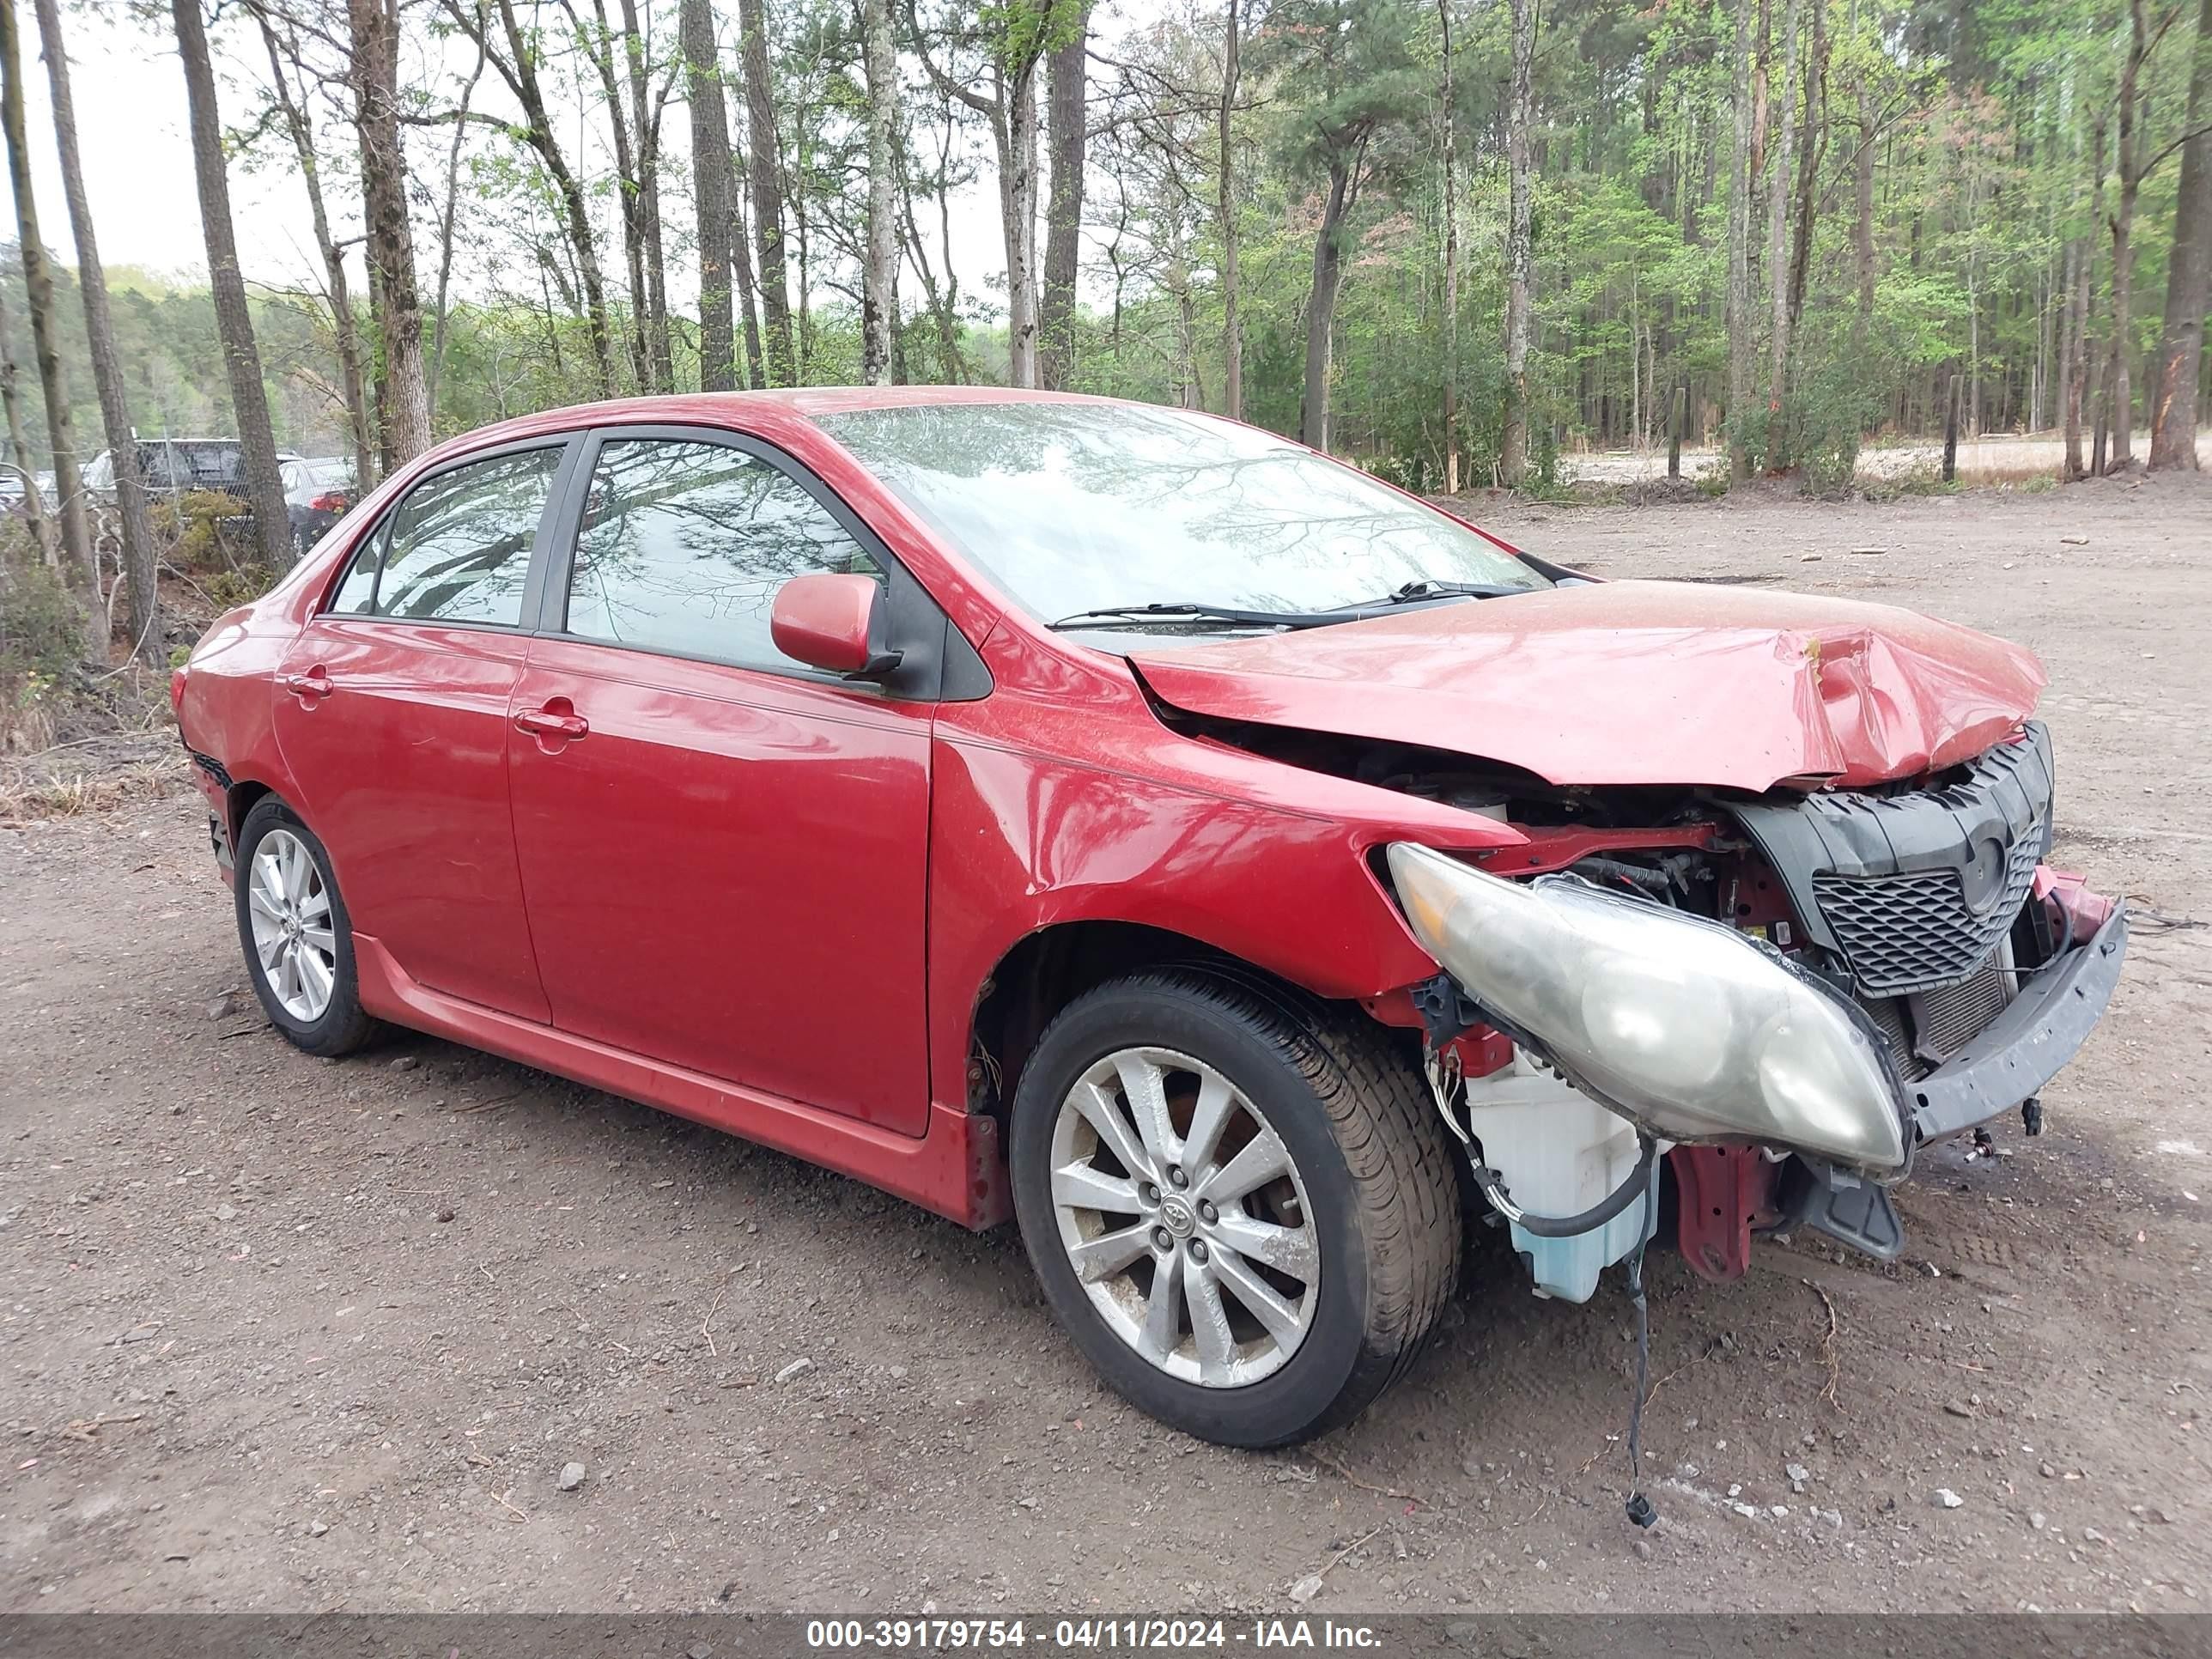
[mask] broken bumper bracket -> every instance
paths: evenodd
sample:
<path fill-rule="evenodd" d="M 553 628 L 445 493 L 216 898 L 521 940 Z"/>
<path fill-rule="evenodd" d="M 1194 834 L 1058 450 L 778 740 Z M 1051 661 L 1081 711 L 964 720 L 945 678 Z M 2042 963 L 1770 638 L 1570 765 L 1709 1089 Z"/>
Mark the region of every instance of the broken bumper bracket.
<path fill-rule="evenodd" d="M 2124 957 L 2128 933 L 2125 907 L 2118 903 L 2088 942 L 2027 977 L 2017 995 L 1961 1054 L 1908 1088 L 1916 1139 L 1921 1145 L 1953 1135 L 2012 1109 L 2035 1095 L 2076 1053 L 2109 1002 Z"/>

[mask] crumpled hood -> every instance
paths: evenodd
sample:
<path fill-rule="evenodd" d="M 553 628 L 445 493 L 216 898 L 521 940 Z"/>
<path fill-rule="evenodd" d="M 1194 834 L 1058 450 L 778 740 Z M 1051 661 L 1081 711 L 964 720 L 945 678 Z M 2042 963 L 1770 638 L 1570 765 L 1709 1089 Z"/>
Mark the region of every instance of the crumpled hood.
<path fill-rule="evenodd" d="M 1131 653 L 1142 678 L 1165 703 L 1201 715 L 1426 746 L 1521 768 L 1555 784 L 1707 786 L 1762 792 L 1787 779 L 1856 787 L 1948 767 L 1988 749 L 2030 714 L 2046 677 L 2032 653 L 1986 635 L 1884 605 L 1733 586 L 1621 580 L 1418 609 L 1376 620 L 1180 648 L 1166 646 Z"/>

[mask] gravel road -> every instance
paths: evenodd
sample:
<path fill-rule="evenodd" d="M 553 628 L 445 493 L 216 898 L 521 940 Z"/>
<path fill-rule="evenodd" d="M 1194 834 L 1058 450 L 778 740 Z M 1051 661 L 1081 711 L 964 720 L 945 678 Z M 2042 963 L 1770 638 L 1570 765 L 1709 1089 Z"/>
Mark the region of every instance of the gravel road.
<path fill-rule="evenodd" d="M 1912 605 L 2025 641 L 2045 656 L 2060 772 L 2059 858 L 2132 897 L 2142 918 L 2124 983 L 2087 1052 L 2050 1091 L 2043 1138 L 2001 1130 L 1998 1158 L 1929 1158 L 1904 1199 L 1908 1255 L 1887 1269 L 1802 1242 L 1760 1250 L 1747 1279 L 1712 1287 L 1665 1255 L 1651 1267 L 1654 1360 L 1644 1454 L 1662 1525 L 1639 1539 L 1621 1518 L 1629 1315 L 1616 1285 L 1582 1308 L 1539 1301 L 1494 1247 L 1475 1253 L 1439 1343 L 1395 1395 L 1326 1443 L 1279 1455 L 1226 1453 L 1162 1431 L 1103 1393 L 1051 1323 L 1011 1231 L 978 1238 L 841 1179 L 542 1074 L 409 1035 L 343 1063 L 301 1057 L 267 1030 L 245 988 L 228 908 L 189 796 L 0 834 L 0 1608 L 286 1610 L 766 1607 L 884 1613 L 1239 1609 L 2201 1609 L 2212 1593 L 2205 1535 L 2212 1065 L 2212 487 L 2106 481 L 2040 495 L 1986 494 L 1848 508 L 1769 504 L 1497 511 L 1502 534 L 1605 572 L 1769 583 Z"/>

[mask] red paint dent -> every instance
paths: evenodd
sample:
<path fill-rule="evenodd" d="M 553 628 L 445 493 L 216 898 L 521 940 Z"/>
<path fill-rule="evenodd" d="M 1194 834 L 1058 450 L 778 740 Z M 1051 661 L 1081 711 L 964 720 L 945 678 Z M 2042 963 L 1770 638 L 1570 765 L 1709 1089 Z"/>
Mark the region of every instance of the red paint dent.
<path fill-rule="evenodd" d="M 1370 622 L 1137 655 L 1139 669 L 1164 702 L 1200 714 L 1440 748 L 1522 769 L 1556 784 L 1708 786 L 1759 791 L 1799 778 L 1856 787 L 1954 765 L 2000 740 L 2032 711 L 2045 677 L 2031 653 L 1972 630 L 1885 605 L 1728 586 L 1630 581 L 1568 586 L 1505 599 L 1429 607 Z"/>

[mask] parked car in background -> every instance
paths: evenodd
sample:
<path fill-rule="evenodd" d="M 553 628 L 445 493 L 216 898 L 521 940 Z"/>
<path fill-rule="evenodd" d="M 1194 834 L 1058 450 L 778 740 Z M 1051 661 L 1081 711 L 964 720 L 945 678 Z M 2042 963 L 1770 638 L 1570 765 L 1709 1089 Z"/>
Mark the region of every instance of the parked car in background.
<path fill-rule="evenodd" d="M 1905 1243 L 1890 1194 L 1928 1146 L 2037 1103 L 2106 1005 L 2128 936 L 2125 908 L 2051 866 L 2054 773 L 2033 655 L 1982 634 L 1876 604 L 1748 588 L 1589 580 L 1295 443 L 1196 412 L 977 386 L 658 398 L 539 414 L 447 442 L 390 477 L 270 592 L 212 626 L 172 687 L 252 982 L 271 1024 L 311 1054 L 345 1054 L 391 1020 L 645 1101 L 866 1180 L 975 1228 L 1016 1218 L 1048 1301 L 1079 1347 L 1127 1399 L 1190 1434 L 1246 1447 L 1289 1443 L 1347 1420 L 1404 1372 L 1443 1310 L 1461 1259 L 1462 1190 L 1497 1215 L 1542 1294 L 1582 1302 L 1662 1224 L 1699 1275 L 1741 1276 L 1759 1234 L 1808 1229 L 1885 1260 Z"/>
<path fill-rule="evenodd" d="M 350 509 L 358 498 L 355 462 L 349 457 L 331 457 L 287 460 L 282 469 L 295 558 L 304 556 L 331 527 Z"/>
<path fill-rule="evenodd" d="M 194 491 L 226 495 L 237 503 L 236 510 L 222 514 L 222 534 L 229 545 L 244 550 L 252 547 L 255 535 L 242 442 L 233 438 L 159 438 L 137 441 L 140 475 L 151 500 L 174 501 Z M 113 453 L 105 448 L 84 465 L 82 476 L 95 523 L 95 534 L 108 546 L 118 543 L 114 516 L 117 501 Z M 298 464 L 299 457 L 289 452 L 278 452 L 280 468 Z"/>

